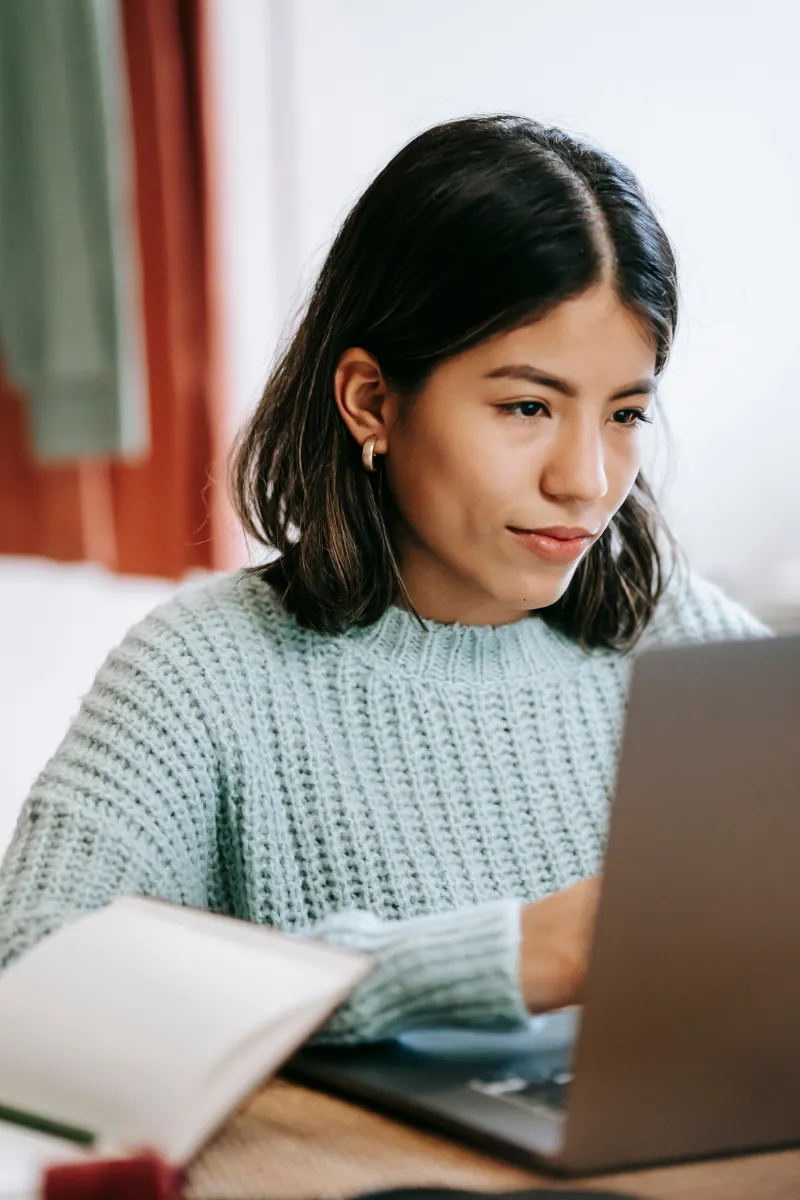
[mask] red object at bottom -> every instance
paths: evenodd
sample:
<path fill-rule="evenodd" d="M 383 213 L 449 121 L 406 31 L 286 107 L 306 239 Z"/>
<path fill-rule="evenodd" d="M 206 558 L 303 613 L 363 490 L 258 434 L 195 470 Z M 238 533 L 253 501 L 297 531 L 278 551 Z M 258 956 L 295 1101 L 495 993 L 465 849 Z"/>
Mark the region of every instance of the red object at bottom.
<path fill-rule="evenodd" d="M 154 1155 L 145 1155 L 131 1159 L 52 1167 L 45 1174 L 41 1195 L 43 1200 L 181 1200 L 182 1173 Z"/>

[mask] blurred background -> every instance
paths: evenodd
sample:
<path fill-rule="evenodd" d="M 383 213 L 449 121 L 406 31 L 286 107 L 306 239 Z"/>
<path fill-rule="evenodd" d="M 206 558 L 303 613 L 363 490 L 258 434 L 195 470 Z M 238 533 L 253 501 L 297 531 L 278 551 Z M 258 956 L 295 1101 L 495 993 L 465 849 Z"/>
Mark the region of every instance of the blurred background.
<path fill-rule="evenodd" d="M 0 25 L 0 850 L 27 789 L 56 744 L 106 652 L 132 622 L 177 587 L 247 560 L 225 497 L 224 464 L 230 440 L 262 388 L 273 354 L 295 318 L 338 224 L 370 179 L 408 138 L 437 121 L 478 112 L 514 111 L 565 127 L 604 146 L 636 170 L 676 245 L 682 274 L 683 312 L 678 344 L 661 389 L 662 419 L 650 468 L 662 503 L 692 564 L 779 628 L 800 628 L 800 293 L 798 8 L 778 0 L 675 0 L 667 7 L 634 0 L 402 0 L 1 0 Z"/>

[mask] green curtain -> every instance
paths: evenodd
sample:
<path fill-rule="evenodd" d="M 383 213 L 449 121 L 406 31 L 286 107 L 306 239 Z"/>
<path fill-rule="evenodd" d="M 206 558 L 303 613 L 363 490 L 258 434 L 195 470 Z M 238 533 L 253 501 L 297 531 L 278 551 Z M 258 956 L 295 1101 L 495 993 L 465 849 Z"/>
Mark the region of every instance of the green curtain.
<path fill-rule="evenodd" d="M 129 102 L 119 0 L 0 0 L 0 349 L 10 375 L 28 397 L 33 448 L 39 461 L 72 461 L 92 457 L 139 456 L 148 446 L 148 404 L 133 184 Z"/>

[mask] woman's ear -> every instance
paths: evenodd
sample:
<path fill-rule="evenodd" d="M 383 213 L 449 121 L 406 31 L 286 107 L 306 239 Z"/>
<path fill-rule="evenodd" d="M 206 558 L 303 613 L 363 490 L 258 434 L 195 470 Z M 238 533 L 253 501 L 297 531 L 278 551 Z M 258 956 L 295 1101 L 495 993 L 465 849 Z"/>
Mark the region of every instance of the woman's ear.
<path fill-rule="evenodd" d="M 388 439 L 397 414 L 397 397 L 387 389 L 377 361 L 372 355 L 360 348 L 348 348 L 340 359 L 334 375 L 334 391 L 337 407 L 350 433 L 361 447 L 371 436 L 376 439 L 374 450 L 376 454 L 386 454 L 388 447 Z"/>

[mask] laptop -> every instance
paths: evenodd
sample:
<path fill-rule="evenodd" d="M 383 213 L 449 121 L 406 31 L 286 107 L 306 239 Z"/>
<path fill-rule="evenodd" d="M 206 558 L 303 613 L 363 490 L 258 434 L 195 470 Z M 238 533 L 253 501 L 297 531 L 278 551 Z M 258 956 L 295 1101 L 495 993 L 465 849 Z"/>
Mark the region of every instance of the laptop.
<path fill-rule="evenodd" d="M 532 1018 L 528 1028 L 509 1034 L 450 1029 L 419 1031 L 389 1042 L 347 1049 L 307 1047 L 289 1066 L 291 1076 L 414 1120 L 520 1162 L 567 1173 L 584 1173 L 800 1143 L 800 635 L 771 638 L 644 650 L 633 669 L 604 866 L 604 879 L 583 1007 Z"/>

